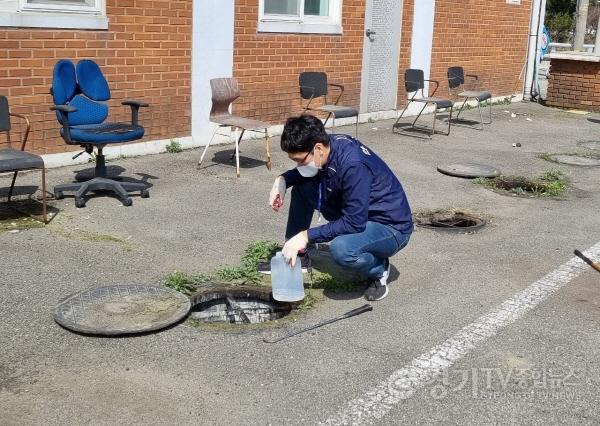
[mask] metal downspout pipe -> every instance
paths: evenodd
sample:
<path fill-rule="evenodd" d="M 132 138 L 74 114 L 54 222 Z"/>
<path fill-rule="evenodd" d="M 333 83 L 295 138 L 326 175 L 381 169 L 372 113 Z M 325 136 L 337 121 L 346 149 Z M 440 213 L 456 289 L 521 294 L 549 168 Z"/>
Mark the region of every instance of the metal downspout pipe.
<path fill-rule="evenodd" d="M 535 83 L 537 79 L 536 75 L 540 57 L 540 49 L 539 49 L 546 8 L 546 0 L 532 0 L 531 9 L 531 15 L 529 29 L 528 48 L 524 89 L 524 99 L 534 100 L 538 95 Z"/>

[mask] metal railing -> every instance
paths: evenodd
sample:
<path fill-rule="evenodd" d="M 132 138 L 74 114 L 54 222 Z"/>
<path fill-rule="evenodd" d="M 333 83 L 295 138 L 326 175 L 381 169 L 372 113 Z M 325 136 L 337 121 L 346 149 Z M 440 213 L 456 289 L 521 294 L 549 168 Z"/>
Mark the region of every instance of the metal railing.
<path fill-rule="evenodd" d="M 565 51 L 572 51 L 574 46 L 570 43 L 557 43 L 551 42 L 553 43 L 549 43 L 549 48 L 548 53 L 551 53 Z M 583 51 L 586 52 L 592 53 L 594 50 L 594 44 L 584 44 L 583 47 Z"/>

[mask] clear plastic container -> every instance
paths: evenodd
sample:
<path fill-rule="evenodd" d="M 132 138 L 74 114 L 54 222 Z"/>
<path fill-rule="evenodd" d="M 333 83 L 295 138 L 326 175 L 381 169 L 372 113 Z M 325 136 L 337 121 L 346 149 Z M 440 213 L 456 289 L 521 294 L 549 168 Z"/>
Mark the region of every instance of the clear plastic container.
<path fill-rule="evenodd" d="M 301 262 L 298 257 L 294 267 L 287 264 L 281 252 L 277 252 L 275 256 L 271 260 L 271 277 L 273 298 L 278 301 L 293 302 L 302 300 L 305 296 L 302 273 Z"/>

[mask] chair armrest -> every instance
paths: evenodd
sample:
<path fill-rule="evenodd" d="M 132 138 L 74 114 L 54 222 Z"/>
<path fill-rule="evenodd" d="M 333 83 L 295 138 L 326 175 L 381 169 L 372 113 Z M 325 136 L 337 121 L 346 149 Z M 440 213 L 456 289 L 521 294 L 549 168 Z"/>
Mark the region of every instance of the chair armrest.
<path fill-rule="evenodd" d="M 69 105 L 55 105 L 49 109 L 54 110 L 55 110 L 66 113 L 76 112 L 78 110 L 74 107 Z"/>
<path fill-rule="evenodd" d="M 337 98 L 334 103 L 334 105 L 338 105 L 337 104 L 343 94 L 344 90 L 344 86 L 340 84 L 330 83 L 328 83 L 328 86 L 330 86 L 338 88 L 340 91 L 340 92 Z"/>
<path fill-rule="evenodd" d="M 126 100 L 121 102 L 122 105 L 127 105 L 131 107 L 132 118 L 131 119 L 132 126 L 137 126 L 138 124 L 139 108 L 142 107 L 149 107 L 148 103 L 132 100 Z"/>
<path fill-rule="evenodd" d="M 121 102 L 122 105 L 128 105 L 138 107 L 149 107 L 149 104 L 144 102 L 133 100 L 126 100 Z"/>
<path fill-rule="evenodd" d="M 434 96 L 434 95 L 439 87 L 439 81 L 436 80 L 424 79 L 425 82 L 427 82 L 435 84 L 435 87 L 433 91 L 429 96 Z"/>
<path fill-rule="evenodd" d="M 50 110 L 59 111 L 61 116 L 61 120 L 63 125 L 64 137 L 65 141 L 69 144 L 73 144 L 74 143 L 71 139 L 70 133 L 70 129 L 68 121 L 68 114 L 77 111 L 75 107 L 68 105 L 54 105 Z"/>
<path fill-rule="evenodd" d="M 19 118 L 24 120 L 26 124 L 26 128 L 21 145 L 21 151 L 24 151 L 25 146 L 27 141 L 30 130 L 30 123 L 29 119 L 25 116 L 20 114 L 14 113 L 9 112 L 9 115 L 15 117 Z"/>

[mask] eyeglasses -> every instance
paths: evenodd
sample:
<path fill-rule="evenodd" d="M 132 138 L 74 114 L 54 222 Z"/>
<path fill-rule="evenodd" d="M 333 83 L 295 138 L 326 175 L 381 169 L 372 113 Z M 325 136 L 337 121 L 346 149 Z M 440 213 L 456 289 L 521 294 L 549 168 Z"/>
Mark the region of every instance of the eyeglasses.
<path fill-rule="evenodd" d="M 307 156 L 304 156 L 302 160 L 297 163 L 303 164 L 306 160 L 310 154 L 314 152 L 314 148 L 305 155 Z"/>

